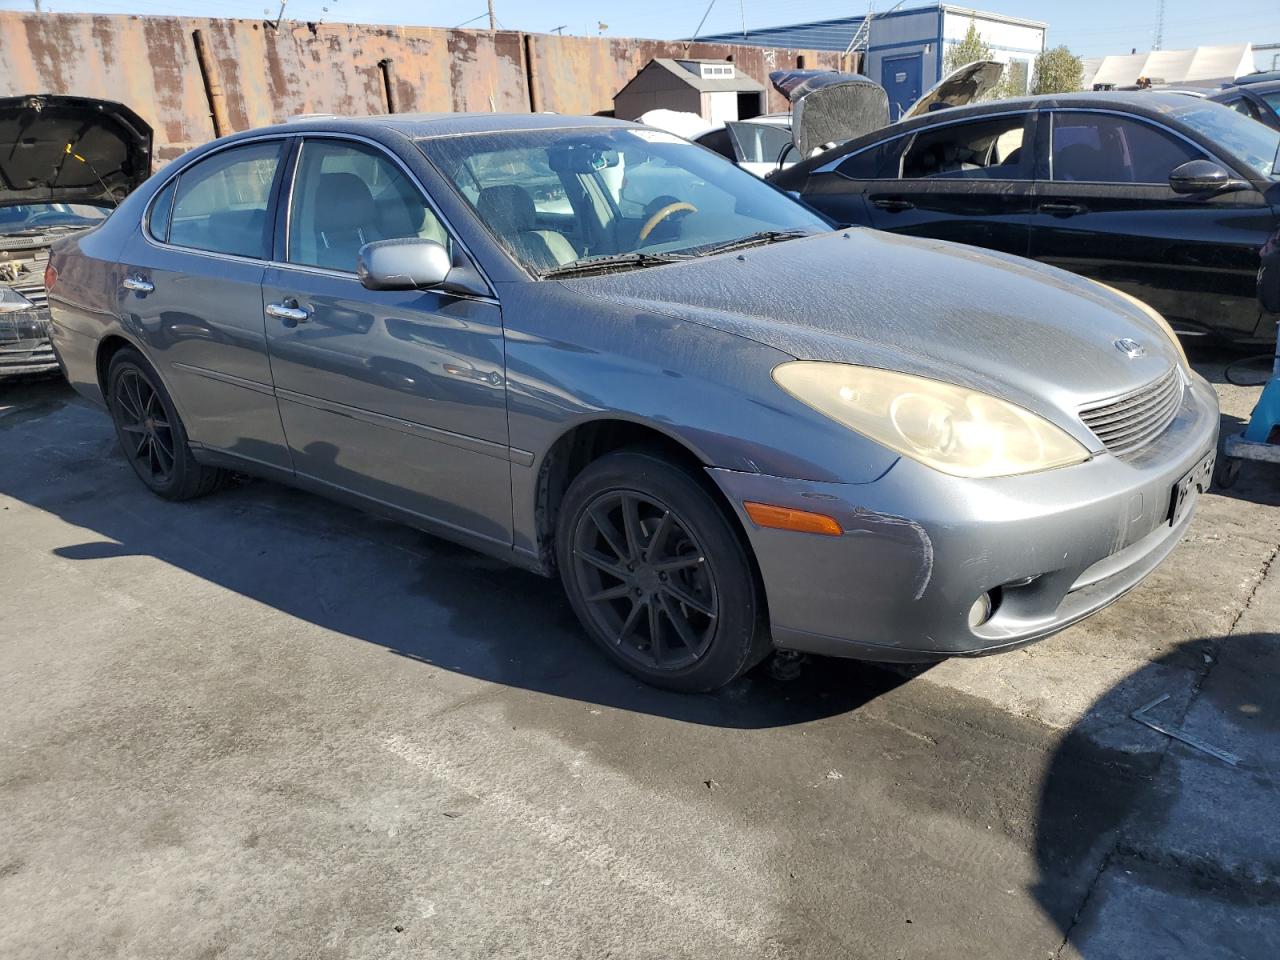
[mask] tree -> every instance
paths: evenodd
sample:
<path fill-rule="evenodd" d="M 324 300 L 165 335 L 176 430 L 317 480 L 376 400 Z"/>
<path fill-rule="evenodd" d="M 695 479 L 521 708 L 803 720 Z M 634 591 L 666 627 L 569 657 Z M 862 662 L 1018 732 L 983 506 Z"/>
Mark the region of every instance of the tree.
<path fill-rule="evenodd" d="M 990 45 L 983 39 L 976 25 L 976 21 L 971 19 L 965 37 L 948 49 L 944 58 L 944 76 L 975 61 L 988 61 L 994 59 Z M 1025 95 L 1027 78 L 1025 64 L 1016 61 L 1007 65 L 999 82 L 979 98 L 980 102 Z"/>
<path fill-rule="evenodd" d="M 990 45 L 984 41 L 978 31 L 975 20 L 971 20 L 968 29 L 964 38 L 947 50 L 944 60 L 944 74 L 949 74 L 959 68 L 975 61 L 992 59 L 992 51 Z"/>
<path fill-rule="evenodd" d="M 1080 58 L 1070 52 L 1066 46 L 1060 45 L 1037 56 L 1033 78 L 1032 94 L 1050 94 L 1075 92 L 1081 89 L 1083 81 L 1083 64 Z"/>

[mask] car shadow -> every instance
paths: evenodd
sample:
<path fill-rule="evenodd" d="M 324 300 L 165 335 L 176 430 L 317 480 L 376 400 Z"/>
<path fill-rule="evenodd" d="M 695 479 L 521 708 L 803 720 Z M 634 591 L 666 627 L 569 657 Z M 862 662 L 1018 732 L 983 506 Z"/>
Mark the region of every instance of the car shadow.
<path fill-rule="evenodd" d="M 1205 957 L 1262 958 L 1280 956 L 1280 915 L 1274 911 L 1277 882 L 1273 870 L 1274 845 L 1251 840 L 1272 833 L 1280 722 L 1271 690 L 1280 670 L 1277 633 L 1252 633 L 1190 641 L 1132 674 L 1101 696 L 1054 750 L 1042 780 L 1036 819 L 1035 851 L 1039 876 L 1033 895 L 1064 936 L 1061 955 L 1097 960 L 1125 957 Z M 1131 716 L 1146 707 L 1145 716 L 1171 729 L 1187 731 L 1211 748 L 1237 753 L 1237 767 L 1146 727 Z"/>
<path fill-rule="evenodd" d="M 693 696 L 665 692 L 640 683 L 611 663 L 583 634 L 557 583 L 398 524 L 277 483 L 239 478 L 215 495 L 180 505 L 161 500 L 144 489 L 118 451 L 108 416 L 61 385 L 42 385 L 0 404 L 0 441 L 11 454 L 0 465 L 0 493 L 53 514 L 76 529 L 78 538 L 53 550 L 61 558 L 87 564 L 129 556 L 150 556 L 217 586 L 323 628 L 379 646 L 395 654 L 489 682 L 702 724 L 739 728 L 765 728 L 802 723 L 854 710 L 905 682 L 914 672 L 849 661 L 792 664 L 784 672 L 768 661 L 718 693 Z"/>

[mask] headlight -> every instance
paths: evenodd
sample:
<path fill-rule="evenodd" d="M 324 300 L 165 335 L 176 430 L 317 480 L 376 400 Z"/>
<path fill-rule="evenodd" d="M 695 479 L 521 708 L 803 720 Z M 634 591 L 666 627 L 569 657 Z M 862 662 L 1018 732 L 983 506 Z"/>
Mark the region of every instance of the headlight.
<path fill-rule="evenodd" d="M 1123 298 L 1135 306 L 1160 327 L 1172 342 L 1180 358 L 1184 370 L 1190 370 L 1190 365 L 1185 350 L 1178 336 L 1171 326 L 1160 313 L 1141 300 L 1121 290 L 1099 282 L 1093 281 L 1109 291 Z"/>
<path fill-rule="evenodd" d="M 792 396 L 834 420 L 899 453 L 947 474 L 969 478 L 985 478 L 1030 473 L 1089 460 L 1089 451 L 1067 433 L 1037 415 L 1004 400 L 947 383 L 880 369 L 828 362 L 794 361 L 781 364 L 772 371 L 775 381 Z"/>
<path fill-rule="evenodd" d="M 17 311 L 34 310 L 35 306 L 29 300 L 12 288 L 0 284 L 0 314 L 7 314 Z"/>

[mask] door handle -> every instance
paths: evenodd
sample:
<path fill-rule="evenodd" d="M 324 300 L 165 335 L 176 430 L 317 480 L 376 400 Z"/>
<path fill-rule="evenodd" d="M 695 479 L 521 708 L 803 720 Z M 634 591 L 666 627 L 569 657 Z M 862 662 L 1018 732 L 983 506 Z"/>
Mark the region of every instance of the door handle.
<path fill-rule="evenodd" d="M 1078 204 L 1067 202 L 1046 202 L 1039 205 L 1039 211 L 1057 216 L 1071 216 L 1086 213 L 1088 208 Z"/>
<path fill-rule="evenodd" d="M 909 201 L 901 199 L 876 199 L 871 201 L 875 207 L 891 212 L 899 212 L 914 209 L 915 204 Z"/>
<path fill-rule="evenodd" d="M 126 276 L 121 282 L 121 286 L 125 289 L 141 293 L 150 293 L 154 291 L 155 287 L 153 283 L 138 276 Z"/>
<path fill-rule="evenodd" d="M 280 303 L 268 303 L 265 308 L 265 313 L 269 316 L 282 320 L 286 327 L 293 327 L 300 323 L 308 321 L 311 315 L 310 310 L 304 307 L 300 307 L 295 299 L 290 298 Z"/>

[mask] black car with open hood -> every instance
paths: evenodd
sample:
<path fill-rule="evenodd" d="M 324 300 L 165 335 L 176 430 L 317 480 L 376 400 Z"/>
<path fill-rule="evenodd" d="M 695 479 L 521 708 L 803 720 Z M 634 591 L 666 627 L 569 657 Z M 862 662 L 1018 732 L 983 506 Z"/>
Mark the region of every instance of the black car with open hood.
<path fill-rule="evenodd" d="M 27 95 L 0 98 L 0 376 L 45 372 L 58 369 L 48 340 L 45 274 L 50 244 L 59 237 L 98 226 L 118 203 L 151 175 L 152 128 L 130 109 L 118 103 L 98 99 L 55 95 Z"/>

